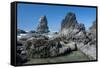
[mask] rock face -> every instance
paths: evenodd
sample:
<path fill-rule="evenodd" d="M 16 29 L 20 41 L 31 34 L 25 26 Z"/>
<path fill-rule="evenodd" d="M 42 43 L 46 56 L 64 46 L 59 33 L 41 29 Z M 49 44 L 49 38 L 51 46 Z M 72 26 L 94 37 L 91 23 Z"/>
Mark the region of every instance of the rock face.
<path fill-rule="evenodd" d="M 69 12 L 66 17 L 62 20 L 61 26 L 61 30 L 66 29 L 72 28 L 76 28 L 78 23 L 77 24 L 76 15 L 74 14 L 75 13 Z"/>
<path fill-rule="evenodd" d="M 68 37 L 66 38 L 71 37 L 73 36 L 71 35 L 75 35 L 79 33 L 80 34 L 79 32 L 84 33 L 85 33 L 85 28 L 84 24 L 80 23 L 78 23 L 76 19 L 76 15 L 74 13 L 70 12 L 69 12 L 65 18 L 63 20 L 61 24 L 61 33 L 62 35 L 66 35 Z"/>
<path fill-rule="evenodd" d="M 41 33 L 45 33 L 49 32 L 49 29 L 47 24 L 47 20 L 46 16 L 41 16 L 39 22 L 39 26 L 38 24 L 36 32 Z"/>

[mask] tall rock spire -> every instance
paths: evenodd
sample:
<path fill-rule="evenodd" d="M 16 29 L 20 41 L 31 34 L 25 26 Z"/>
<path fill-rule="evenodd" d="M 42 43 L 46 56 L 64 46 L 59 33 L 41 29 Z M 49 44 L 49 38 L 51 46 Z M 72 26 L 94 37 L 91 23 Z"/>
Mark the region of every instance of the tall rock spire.
<path fill-rule="evenodd" d="M 49 32 L 48 24 L 46 16 L 41 16 L 39 20 L 39 24 L 38 24 L 36 32 L 42 33 L 46 33 Z"/>
<path fill-rule="evenodd" d="M 62 21 L 61 26 L 61 30 L 71 28 L 76 28 L 78 23 L 77 24 L 76 15 L 73 13 L 71 12 L 70 11 Z"/>

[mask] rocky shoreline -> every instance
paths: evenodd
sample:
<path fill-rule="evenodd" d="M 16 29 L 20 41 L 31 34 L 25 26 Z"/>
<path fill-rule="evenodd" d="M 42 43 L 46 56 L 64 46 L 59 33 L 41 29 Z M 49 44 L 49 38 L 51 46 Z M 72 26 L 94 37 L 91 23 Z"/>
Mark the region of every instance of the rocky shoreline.
<path fill-rule="evenodd" d="M 96 52 L 96 45 L 97 47 L 96 41 L 97 43 L 96 34 L 96 21 L 94 21 L 92 26 L 87 30 L 86 29 L 84 24 L 80 23 L 77 22 L 79 21 L 77 21 L 75 13 L 69 12 L 62 21 L 61 24 L 61 28 L 60 32 L 56 32 L 52 33 L 49 31 L 48 22 L 46 16 L 42 16 L 39 21 L 39 23 L 37 27 L 36 31 L 25 32 L 25 31 L 18 29 L 17 44 L 17 58 L 20 60 L 16 62 L 18 63 L 22 63 L 23 61 L 23 63 L 27 62 L 28 59 L 33 58 L 31 59 L 44 58 L 57 57 L 61 55 L 64 55 L 72 53 L 74 51 L 78 51 L 78 50 L 82 52 L 86 55 L 91 58 L 92 56 L 92 60 L 96 60 L 97 59 Z"/>

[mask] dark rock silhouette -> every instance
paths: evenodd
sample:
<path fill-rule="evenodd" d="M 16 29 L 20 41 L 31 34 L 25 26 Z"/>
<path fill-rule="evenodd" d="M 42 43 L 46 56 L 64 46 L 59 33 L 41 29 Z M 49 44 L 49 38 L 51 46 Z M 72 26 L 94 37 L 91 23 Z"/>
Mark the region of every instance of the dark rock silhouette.
<path fill-rule="evenodd" d="M 49 32 L 48 24 L 46 16 L 41 16 L 39 22 L 39 24 L 38 24 L 36 32 L 41 33 L 45 33 Z"/>

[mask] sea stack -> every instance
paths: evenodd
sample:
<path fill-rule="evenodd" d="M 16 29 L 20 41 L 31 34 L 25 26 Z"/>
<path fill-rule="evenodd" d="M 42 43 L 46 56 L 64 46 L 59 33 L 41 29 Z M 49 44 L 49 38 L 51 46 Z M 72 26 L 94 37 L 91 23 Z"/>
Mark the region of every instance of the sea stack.
<path fill-rule="evenodd" d="M 36 32 L 41 33 L 48 33 L 49 31 L 48 24 L 46 16 L 41 16 L 39 20 L 39 23 L 37 27 Z"/>
<path fill-rule="evenodd" d="M 73 28 L 77 28 L 75 27 L 79 24 L 77 22 L 75 13 L 71 12 L 69 12 L 62 21 L 61 26 L 61 30 L 66 29 Z"/>

